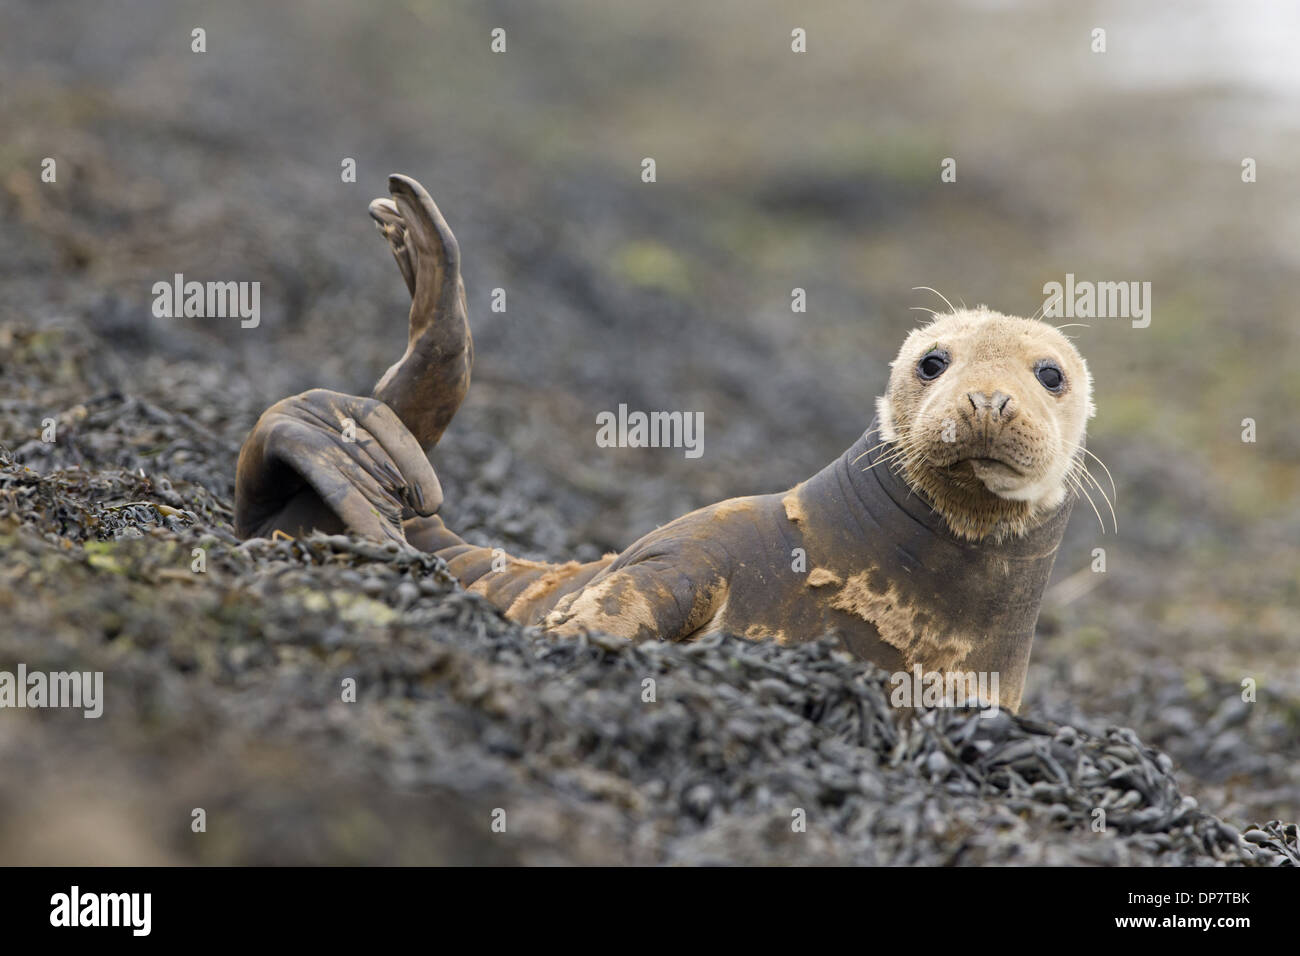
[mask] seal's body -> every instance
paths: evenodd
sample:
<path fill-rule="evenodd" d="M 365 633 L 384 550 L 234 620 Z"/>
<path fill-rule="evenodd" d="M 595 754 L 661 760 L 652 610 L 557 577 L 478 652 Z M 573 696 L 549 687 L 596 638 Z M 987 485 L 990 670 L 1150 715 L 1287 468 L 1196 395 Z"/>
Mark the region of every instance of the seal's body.
<path fill-rule="evenodd" d="M 514 620 L 560 633 L 591 629 L 636 639 L 690 640 L 717 631 L 785 643 L 809 641 L 833 630 L 854 654 L 896 672 L 920 665 L 924 671 L 997 673 L 1002 706 L 1018 709 L 1039 606 L 1070 511 L 1070 500 L 1030 533 L 996 543 L 964 541 L 951 533 L 940 516 L 893 472 L 869 453 L 871 429 L 854 446 L 812 478 L 786 493 L 732 499 L 697 510 L 646 535 L 621 553 L 588 563 L 546 564 L 507 558 L 502 570 L 493 571 L 494 550 L 465 544 L 435 517 L 413 521 L 406 531 L 411 544 L 445 558 L 450 572 L 472 592 L 483 594 Z"/>
<path fill-rule="evenodd" d="M 855 654 L 892 670 L 997 673 L 1001 706 L 1019 706 L 1038 608 L 1069 514 L 1082 465 L 1084 421 L 1092 412 L 1087 366 L 1066 338 L 1049 326 L 980 309 L 943 316 L 907 337 L 874 423 L 840 458 L 788 492 L 732 499 L 690 513 L 644 536 L 623 552 L 588 563 L 547 564 L 511 558 L 461 540 L 436 514 L 443 495 L 426 457 L 465 396 L 472 354 L 455 242 L 429 196 L 411 179 L 391 177 L 394 202 L 371 204 L 413 295 L 408 352 L 387 372 L 370 400 L 316 389 L 276 404 L 263 415 L 241 451 L 237 487 L 237 531 L 246 535 L 345 529 L 435 552 L 468 590 L 484 595 L 511 619 L 559 634 L 599 631 L 634 639 L 690 640 L 717 631 L 794 643 L 837 631 Z"/>

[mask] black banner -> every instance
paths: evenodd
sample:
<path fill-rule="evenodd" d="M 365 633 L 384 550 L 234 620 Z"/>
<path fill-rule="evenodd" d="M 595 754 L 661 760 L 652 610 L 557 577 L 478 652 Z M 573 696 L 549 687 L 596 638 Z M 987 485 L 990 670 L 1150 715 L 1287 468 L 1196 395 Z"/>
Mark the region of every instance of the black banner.
<path fill-rule="evenodd" d="M 77 943 L 150 940 L 212 944 L 287 940 L 300 944 L 410 937 L 450 943 L 485 925 L 494 941 L 505 931 L 554 934 L 560 914 L 577 939 L 586 939 L 606 922 L 614 932 L 650 918 L 659 926 L 685 922 L 715 926 L 727 938 L 770 933 L 774 922 L 807 932 L 820 920 L 826 932 L 842 932 L 868 918 L 875 930 L 918 931 L 918 945 L 933 946 L 943 933 L 993 935 L 1010 939 L 1079 939 L 1133 935 L 1183 941 L 1194 933 L 1226 945 L 1258 931 L 1284 932 L 1293 925 L 1294 874 L 1256 869 L 1005 869 L 627 870 L 614 873 L 588 869 L 535 872 L 519 869 L 132 869 L 3 869 L 6 941 L 76 937 Z"/>

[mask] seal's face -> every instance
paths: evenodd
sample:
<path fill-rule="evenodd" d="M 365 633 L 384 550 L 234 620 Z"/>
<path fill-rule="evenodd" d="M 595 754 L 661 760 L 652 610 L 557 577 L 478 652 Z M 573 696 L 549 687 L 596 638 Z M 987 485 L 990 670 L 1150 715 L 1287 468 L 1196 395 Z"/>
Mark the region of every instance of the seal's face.
<path fill-rule="evenodd" d="M 893 364 L 888 392 L 877 401 L 882 438 L 893 444 L 890 455 L 912 487 L 924 492 L 955 533 L 969 539 L 1025 533 L 1062 504 L 1079 463 L 1087 419 L 1093 414 L 1091 376 L 1081 355 L 1061 332 L 1044 322 L 1006 316 L 983 307 L 943 316 L 909 334 Z"/>

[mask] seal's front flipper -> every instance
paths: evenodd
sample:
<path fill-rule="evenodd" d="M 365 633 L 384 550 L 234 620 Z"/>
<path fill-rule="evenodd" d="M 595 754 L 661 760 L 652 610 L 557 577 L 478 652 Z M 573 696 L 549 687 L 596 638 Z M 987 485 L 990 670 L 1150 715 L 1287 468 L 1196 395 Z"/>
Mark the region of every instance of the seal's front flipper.
<path fill-rule="evenodd" d="M 679 556 L 666 554 L 644 562 L 609 570 L 596 576 L 588 584 L 559 601 L 543 622 L 545 631 L 558 636 L 574 636 L 582 633 L 599 632 L 635 640 L 655 639 L 673 641 L 687 640 L 706 628 L 727 598 L 726 582 L 704 561 L 697 561 L 693 567 Z"/>
<path fill-rule="evenodd" d="M 388 178 L 393 200 L 375 200 L 369 211 L 385 234 L 412 296 L 407 348 L 402 358 L 385 372 L 372 394 L 392 408 L 426 451 L 432 450 L 459 407 L 469 386 L 473 352 L 464 288 L 459 269 L 459 245 L 441 213 L 425 189 L 412 178 L 396 174 Z"/>

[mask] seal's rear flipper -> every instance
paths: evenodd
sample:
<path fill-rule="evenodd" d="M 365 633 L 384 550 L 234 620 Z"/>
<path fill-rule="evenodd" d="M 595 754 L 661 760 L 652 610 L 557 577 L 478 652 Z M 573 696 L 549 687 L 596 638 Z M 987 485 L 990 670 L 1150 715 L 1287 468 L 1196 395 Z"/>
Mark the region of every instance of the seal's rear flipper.
<path fill-rule="evenodd" d="M 415 179 L 399 174 L 389 176 L 389 188 L 406 228 L 408 244 L 414 247 L 417 269 L 411 316 L 412 339 L 425 331 L 425 327 L 458 310 L 464 314 L 464 291 L 460 276 L 458 243 L 440 211 L 426 190 Z"/>
<path fill-rule="evenodd" d="M 369 212 L 379 229 L 388 241 L 392 252 L 410 293 L 414 297 L 416 285 L 415 280 L 415 264 L 412 252 L 408 244 L 405 224 L 394 202 L 387 198 L 377 198 L 370 203 Z"/>
<path fill-rule="evenodd" d="M 386 236 L 412 297 L 407 348 L 401 359 L 388 370 L 373 390 L 373 396 L 391 407 L 427 452 L 434 447 L 463 400 L 469 384 L 473 353 L 463 282 L 459 271 L 459 245 L 437 206 L 424 188 L 412 178 L 394 173 L 388 180 L 393 199 L 378 199 L 370 204 L 370 213 Z"/>

